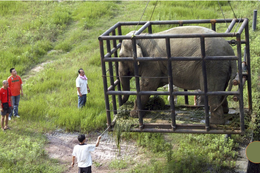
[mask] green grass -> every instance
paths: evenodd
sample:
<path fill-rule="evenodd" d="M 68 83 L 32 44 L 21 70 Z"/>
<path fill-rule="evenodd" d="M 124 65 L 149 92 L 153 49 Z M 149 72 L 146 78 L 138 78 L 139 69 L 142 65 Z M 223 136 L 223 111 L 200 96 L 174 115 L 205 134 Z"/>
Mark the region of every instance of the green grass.
<path fill-rule="evenodd" d="M 12 129 L 5 132 L 0 132 L 1 141 L 0 158 L 0 168 L 1 166 L 0 173 L 25 172 L 42 172 L 42 171 L 50 173 L 57 172 L 61 172 L 65 169 L 63 167 L 58 165 L 58 160 L 49 159 L 44 149 L 45 144 L 47 143 L 47 139 L 39 132 L 37 130 L 33 129 L 28 125 L 21 126 L 22 123 L 26 124 L 26 121 L 13 121 Z"/>
<path fill-rule="evenodd" d="M 20 109 L 21 120 L 9 122 L 12 129 L 8 134 L 0 133 L 2 141 L 0 143 L 1 148 L 0 161 L 1 172 L 14 172 L 16 168 L 20 168 L 24 173 L 33 170 L 37 172 L 60 172 L 64 171 L 57 164 L 48 158 L 43 149 L 46 140 L 42 134 L 57 128 L 62 128 L 67 131 L 79 131 L 85 133 L 95 130 L 106 129 L 106 113 L 104 99 L 98 36 L 119 21 L 139 21 L 147 2 L 138 1 L 132 2 L 64 2 L 60 3 L 47 1 L 41 2 L 16 2 L 0 2 L 0 62 L 0 79 L 4 81 L 9 75 L 9 69 L 14 66 L 22 78 L 33 67 L 42 62 L 51 61 L 44 69 L 26 81 L 23 86 L 25 95 L 21 98 Z M 141 164 L 131 169 L 132 172 L 154 172 L 175 170 L 175 172 L 186 172 L 188 168 L 193 173 L 197 167 L 202 170 L 204 165 L 197 165 L 201 162 L 207 161 L 207 166 L 219 170 L 225 167 L 234 168 L 233 148 L 236 147 L 236 142 L 232 141 L 227 144 L 223 143 L 223 135 L 191 135 L 173 134 L 168 136 L 176 141 L 165 141 L 162 135 L 144 135 L 141 142 L 133 133 L 132 138 L 136 139 L 141 147 L 154 152 L 153 156 L 159 160 L 151 158 L 150 167 L 144 168 Z M 156 5 L 155 1 L 150 2 L 141 21 L 156 20 L 175 20 L 223 18 L 220 8 L 216 1 L 204 2 L 165 2 L 161 1 Z M 253 93 L 254 110 L 253 114 L 257 119 L 259 115 L 258 109 L 259 91 L 258 85 L 260 45 L 259 38 L 259 31 L 252 32 L 250 27 L 250 37 Z M 77 110 L 77 99 L 75 81 L 79 67 L 84 69 L 89 80 L 89 85 L 91 92 L 88 96 L 87 106 L 81 110 Z M 258 2 L 231 2 L 237 16 L 250 18 L 249 26 L 251 27 L 253 10 L 258 7 Z M 233 18 L 233 14 L 227 2 L 220 2 L 226 18 Z M 153 32 L 161 31 L 173 26 L 164 25 L 153 28 Z M 136 25 L 123 28 L 123 34 L 136 29 Z M 206 153 L 193 147 L 198 144 L 200 148 L 208 145 Z M 217 25 L 217 31 L 222 31 L 226 29 L 226 24 Z M 110 167 L 125 167 L 124 161 L 118 165 L 116 161 Z M 217 152 L 220 146 L 227 154 Z M 167 151 L 163 151 L 162 145 L 168 147 Z M 170 149 L 170 145 L 179 147 Z M 36 157 L 36 160 L 31 160 L 31 157 Z M 155 12 L 151 15 L 155 5 Z M 190 164 L 188 162 L 198 159 Z M 31 152 L 26 149 L 31 147 Z M 259 22 L 256 28 L 260 28 Z M 185 158 L 184 161 L 177 158 Z M 135 98 L 131 96 L 132 102 Z M 252 124 L 252 129 L 256 126 Z M 211 141 L 215 141 L 214 145 Z"/>

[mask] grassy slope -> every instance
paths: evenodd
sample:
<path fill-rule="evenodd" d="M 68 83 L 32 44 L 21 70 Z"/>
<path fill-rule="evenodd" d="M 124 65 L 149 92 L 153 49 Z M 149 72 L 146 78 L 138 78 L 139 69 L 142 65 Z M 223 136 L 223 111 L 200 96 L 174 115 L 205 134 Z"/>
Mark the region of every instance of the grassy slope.
<path fill-rule="evenodd" d="M 40 165 L 40 162 L 34 162 L 23 158 L 17 157 L 14 153 L 28 154 L 26 151 L 19 146 L 27 145 L 31 147 L 36 145 L 40 146 L 39 151 L 33 151 L 32 154 L 41 153 L 35 157 L 46 159 L 42 149 L 44 141 L 40 134 L 47 131 L 60 127 L 64 128 L 69 131 L 80 131 L 85 132 L 97 129 L 101 129 L 105 127 L 106 119 L 99 53 L 99 49 L 97 37 L 114 24 L 119 21 L 138 21 L 147 2 L 111 2 L 112 5 L 102 2 L 65 2 L 61 3 L 45 2 L 0 2 L 1 27 L 0 30 L 1 37 L 0 61 L 1 59 L 0 69 L 1 81 L 9 76 L 9 68 L 14 66 L 21 75 L 27 74 L 30 68 L 43 61 L 53 61 L 45 67 L 47 68 L 25 82 L 24 87 L 24 91 L 25 95 L 20 102 L 20 115 L 23 117 L 19 120 L 10 121 L 10 125 L 14 129 L 8 132 L 11 139 L 8 140 L 1 131 L 0 136 L 7 139 L 0 142 L 1 146 L 7 146 L 1 150 L 0 161 L 1 171 L 7 172 L 15 169 L 14 165 L 27 165 L 36 164 L 35 169 L 40 169 L 48 171 L 45 167 L 49 161 L 45 160 L 46 165 Z M 217 2 L 159 2 L 153 15 L 151 20 L 174 20 L 197 19 L 223 18 Z M 76 107 L 77 103 L 77 99 L 75 87 L 75 79 L 77 75 L 77 69 L 80 67 L 84 68 L 89 79 L 89 84 L 92 92 L 88 96 L 87 108 L 79 111 Z M 252 18 L 252 13 L 255 3 L 236 2 L 232 2 L 233 7 L 238 14 L 244 17 Z M 258 46 L 251 45 L 251 54 L 254 63 L 257 64 L 259 53 Z M 151 13 L 156 2 L 150 2 L 142 20 L 149 20 Z M 224 6 L 222 8 L 225 12 L 225 18 L 232 18 L 233 16 L 227 3 L 221 2 Z M 257 37 L 257 33 L 251 33 L 251 43 L 256 43 L 255 45 L 260 44 L 252 38 Z M 257 66 L 253 65 L 253 74 L 257 74 L 259 71 Z M 59 172 L 52 169 L 63 169 L 49 166 L 49 172 Z M 14 137 L 20 145 L 10 145 Z M 171 140 L 181 137 L 180 135 L 172 135 Z M 129 27 L 124 33 L 135 29 L 135 27 Z M 6 158 L 11 158 L 12 162 L 5 162 Z M 221 25 L 218 29 L 223 29 L 226 27 Z M 256 82 L 257 75 L 252 76 Z M 161 162 L 155 163 L 150 166 L 155 166 Z M 209 140 L 212 138 L 205 136 L 205 139 Z M 136 170 L 140 170 L 141 168 L 137 166 Z M 55 50 L 50 53 L 46 53 L 51 50 Z M 26 135 L 26 137 L 18 135 L 16 134 Z M 158 31 L 164 28 L 157 28 Z M 29 168 L 25 167 L 24 172 Z M 196 152 L 191 154 L 196 156 Z M 200 145 L 204 145 L 203 141 Z M 12 151 L 9 152 L 11 146 Z M 182 152 L 177 153 L 176 156 Z"/>

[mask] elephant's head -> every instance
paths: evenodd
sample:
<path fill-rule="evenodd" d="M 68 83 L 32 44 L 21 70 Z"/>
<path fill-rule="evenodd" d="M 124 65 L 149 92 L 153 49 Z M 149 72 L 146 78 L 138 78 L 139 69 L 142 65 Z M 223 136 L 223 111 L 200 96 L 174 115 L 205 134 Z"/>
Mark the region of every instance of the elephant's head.
<path fill-rule="evenodd" d="M 134 70 L 133 61 L 121 61 L 119 64 L 119 77 L 122 85 L 123 91 L 130 91 L 130 80 L 134 74 Z M 134 56 L 132 42 L 132 40 L 123 40 L 122 44 L 121 45 L 121 49 L 119 55 L 119 57 L 126 57 L 133 58 Z M 140 46 L 136 44 L 137 56 L 138 57 L 143 57 L 142 51 Z M 124 104 L 128 99 L 129 97 L 129 95 L 123 95 L 123 96 L 122 100 Z"/>

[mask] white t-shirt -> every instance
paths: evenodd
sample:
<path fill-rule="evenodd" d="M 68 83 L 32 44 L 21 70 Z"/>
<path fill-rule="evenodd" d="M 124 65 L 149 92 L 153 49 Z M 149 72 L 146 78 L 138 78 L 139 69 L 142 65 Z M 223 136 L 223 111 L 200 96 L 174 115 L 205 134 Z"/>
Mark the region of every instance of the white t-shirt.
<path fill-rule="evenodd" d="M 77 77 L 76 82 L 76 87 L 80 87 L 80 91 L 82 95 L 84 94 L 88 94 L 87 88 L 87 84 L 88 84 L 87 80 L 84 80 L 79 77 Z M 78 90 L 77 93 L 79 96 Z"/>
<path fill-rule="evenodd" d="M 95 150 L 95 145 L 86 144 L 84 145 L 76 145 L 73 150 L 72 156 L 75 156 L 77 158 L 78 166 L 79 167 L 83 168 L 91 166 L 92 164 L 91 152 Z"/>

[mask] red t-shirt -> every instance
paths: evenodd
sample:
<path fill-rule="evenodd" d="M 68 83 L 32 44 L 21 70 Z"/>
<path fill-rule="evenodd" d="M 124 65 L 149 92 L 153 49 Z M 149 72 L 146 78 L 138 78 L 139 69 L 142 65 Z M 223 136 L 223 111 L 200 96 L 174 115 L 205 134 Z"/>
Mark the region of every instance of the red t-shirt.
<path fill-rule="evenodd" d="M 7 89 L 1 88 L 0 91 L 0 99 L 2 103 L 6 103 L 7 101 Z M 9 90 L 8 94 L 9 96 L 8 100 L 9 98 L 9 106 L 11 107 L 12 106 L 10 97 L 12 96 L 12 93 L 10 88 L 8 86 L 8 92 Z"/>
<path fill-rule="evenodd" d="M 12 92 L 13 96 L 17 96 L 21 94 L 20 93 L 22 81 L 20 77 L 21 76 L 16 75 L 16 77 L 14 77 L 11 75 L 7 80 L 10 88 Z"/>

